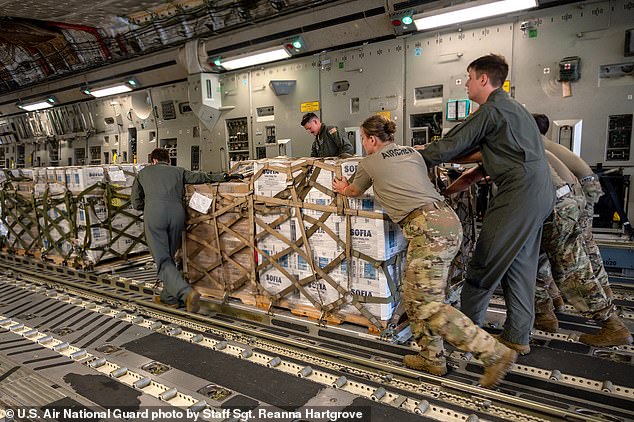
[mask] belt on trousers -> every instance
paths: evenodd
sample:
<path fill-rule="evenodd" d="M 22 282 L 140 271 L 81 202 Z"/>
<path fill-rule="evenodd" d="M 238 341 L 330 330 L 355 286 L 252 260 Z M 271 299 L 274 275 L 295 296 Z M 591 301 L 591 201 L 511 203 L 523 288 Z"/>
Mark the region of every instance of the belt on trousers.
<path fill-rule="evenodd" d="M 426 204 L 425 204 L 416 209 L 412 211 L 404 218 L 398 223 L 402 227 L 408 223 L 415 218 L 423 214 L 424 212 L 439 209 L 443 206 L 445 206 L 445 202 L 441 200 Z"/>

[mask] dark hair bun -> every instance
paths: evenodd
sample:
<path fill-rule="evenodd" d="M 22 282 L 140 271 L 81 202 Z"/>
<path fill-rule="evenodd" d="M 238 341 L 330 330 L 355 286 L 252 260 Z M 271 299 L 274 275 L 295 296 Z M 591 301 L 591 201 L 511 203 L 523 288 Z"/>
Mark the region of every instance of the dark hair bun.
<path fill-rule="evenodd" d="M 396 131 L 396 124 L 394 121 L 390 120 L 389 120 L 385 123 L 384 128 L 386 134 L 391 135 L 395 133 Z"/>

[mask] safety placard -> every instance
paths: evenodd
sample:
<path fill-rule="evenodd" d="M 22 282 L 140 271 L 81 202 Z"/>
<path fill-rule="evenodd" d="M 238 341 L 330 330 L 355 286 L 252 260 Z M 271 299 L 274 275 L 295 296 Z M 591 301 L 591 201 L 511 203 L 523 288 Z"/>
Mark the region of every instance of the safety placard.
<path fill-rule="evenodd" d="M 387 119 L 390 120 L 391 118 L 391 112 L 389 111 L 380 111 L 375 114 L 383 116 Z"/>
<path fill-rule="evenodd" d="M 300 111 L 303 113 L 318 111 L 320 107 L 319 102 L 320 101 L 312 101 L 314 102 L 309 102 L 301 103 L 300 107 Z"/>

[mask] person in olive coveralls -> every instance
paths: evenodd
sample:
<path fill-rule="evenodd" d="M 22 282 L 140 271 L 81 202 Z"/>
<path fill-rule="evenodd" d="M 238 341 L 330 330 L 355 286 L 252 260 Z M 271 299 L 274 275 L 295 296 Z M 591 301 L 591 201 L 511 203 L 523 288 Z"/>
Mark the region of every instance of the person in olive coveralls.
<path fill-rule="evenodd" d="M 177 307 L 184 304 L 188 312 L 198 312 L 200 294 L 186 282 L 174 263 L 174 257 L 180 243 L 185 223 L 185 210 L 183 206 L 183 200 L 185 184 L 197 184 L 217 182 L 227 180 L 227 174 L 209 174 L 201 172 L 193 172 L 180 167 L 169 165 L 169 153 L 166 149 L 158 148 L 151 152 L 150 157 L 152 165 L 143 168 L 138 174 L 132 187 L 131 198 L 132 204 L 135 209 L 144 211 L 145 238 L 158 271 L 158 277 L 163 283 L 160 301 L 168 306 Z"/>
<path fill-rule="evenodd" d="M 328 126 L 322 123 L 315 113 L 310 112 L 305 114 L 301 121 L 301 126 L 305 128 L 308 132 L 316 137 L 312 145 L 311 152 L 311 157 L 337 157 L 346 158 L 354 155 L 354 150 L 349 140 L 341 136 L 336 126 Z"/>
<path fill-rule="evenodd" d="M 482 326 L 490 298 L 497 286 L 501 283 L 506 303 L 507 313 L 501 340 L 504 344 L 523 354 L 530 352 L 529 336 L 534 316 L 533 307 L 542 225 L 553 209 L 555 201 L 555 193 L 539 130 L 531 114 L 518 102 L 511 97 L 501 88 L 508 74 L 508 65 L 502 56 L 491 54 L 477 59 L 467 66 L 468 78 L 466 85 L 469 98 L 480 105 L 479 109 L 469 116 L 462 124 L 455 127 L 441 139 L 426 145 L 420 152 L 429 166 L 458 160 L 477 149 L 481 151 L 484 170 L 491 178 L 498 189 L 485 214 L 481 231 L 468 268 L 461 298 L 461 310 L 477 324 Z"/>

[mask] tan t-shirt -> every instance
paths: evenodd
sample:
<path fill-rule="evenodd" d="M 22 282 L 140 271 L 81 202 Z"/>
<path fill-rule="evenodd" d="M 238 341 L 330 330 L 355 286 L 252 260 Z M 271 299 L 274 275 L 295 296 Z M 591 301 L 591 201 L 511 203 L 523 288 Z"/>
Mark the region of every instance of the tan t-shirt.
<path fill-rule="evenodd" d="M 551 176 L 556 189 L 558 189 L 566 184 L 570 186 L 574 195 L 583 196 L 582 188 L 578 180 L 568 167 L 552 153 L 547 150 L 545 152 L 547 160 L 551 169 Z"/>
<path fill-rule="evenodd" d="M 393 143 L 388 143 L 380 150 L 360 160 L 356 173 L 352 176 L 352 184 L 362 192 L 373 186 L 376 198 L 393 222 L 399 222 L 412 211 L 426 204 L 435 202 L 443 199 L 431 182 L 427 173 L 427 167 L 424 160 L 418 151 L 411 147 L 397 145 Z"/>
<path fill-rule="evenodd" d="M 594 175 L 594 173 L 588 164 L 576 154 L 565 147 L 550 140 L 542 135 L 542 140 L 543 140 L 545 149 L 553 154 L 569 168 L 576 177 L 580 179 L 586 176 Z"/>

